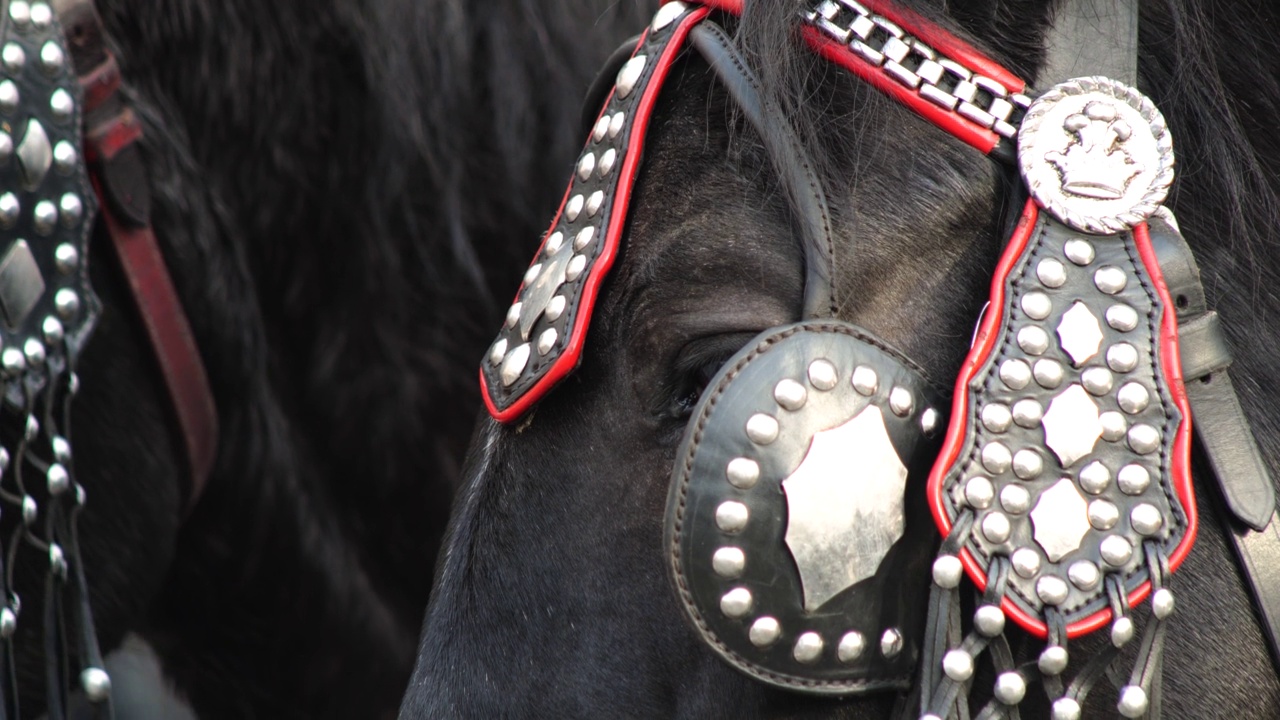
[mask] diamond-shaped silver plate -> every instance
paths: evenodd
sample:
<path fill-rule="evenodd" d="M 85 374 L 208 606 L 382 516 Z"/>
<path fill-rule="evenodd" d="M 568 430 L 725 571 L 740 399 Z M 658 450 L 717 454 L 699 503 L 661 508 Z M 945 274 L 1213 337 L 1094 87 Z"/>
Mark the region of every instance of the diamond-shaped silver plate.
<path fill-rule="evenodd" d="M 1071 357 L 1075 366 L 1079 367 L 1096 355 L 1103 340 L 1103 335 L 1098 320 L 1084 303 L 1077 300 L 1063 316 L 1057 328 L 1057 332 L 1062 349 Z"/>
<path fill-rule="evenodd" d="M 35 119 L 30 119 L 24 136 L 16 151 L 22 173 L 25 188 L 32 191 L 41 184 L 53 162 L 53 151 L 48 135 L 39 121 Z"/>
<path fill-rule="evenodd" d="M 9 327 L 16 328 L 23 323 L 44 293 L 46 285 L 28 243 L 24 240 L 18 240 L 13 243 L 0 261 L 0 308 Z"/>
<path fill-rule="evenodd" d="M 1079 382 L 1070 386 L 1051 401 L 1041 421 L 1045 431 L 1045 443 L 1057 456 L 1063 468 L 1068 468 L 1092 452 L 1095 444 L 1102 434 L 1103 428 L 1099 416 L 1099 408 Z"/>
<path fill-rule="evenodd" d="M 1041 494 L 1035 508 L 1030 512 L 1034 539 L 1042 548 L 1051 562 L 1057 562 L 1071 552 L 1077 550 L 1090 527 L 1087 504 L 1071 480 L 1064 478 Z"/>

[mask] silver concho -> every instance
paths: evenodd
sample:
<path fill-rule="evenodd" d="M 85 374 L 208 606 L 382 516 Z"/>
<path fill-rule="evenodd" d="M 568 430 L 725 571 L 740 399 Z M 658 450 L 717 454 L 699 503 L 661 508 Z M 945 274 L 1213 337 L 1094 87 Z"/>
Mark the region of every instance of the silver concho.
<path fill-rule="evenodd" d="M 1105 77 L 1075 78 L 1051 87 L 1030 106 L 1018 132 L 1019 166 L 1032 195 L 1043 208 L 1072 228 L 1090 233 L 1113 234 L 1137 225 L 1153 214 L 1165 198 L 1173 177 L 1174 156 L 1171 137 L 1163 117 L 1151 101 L 1134 88 Z"/>

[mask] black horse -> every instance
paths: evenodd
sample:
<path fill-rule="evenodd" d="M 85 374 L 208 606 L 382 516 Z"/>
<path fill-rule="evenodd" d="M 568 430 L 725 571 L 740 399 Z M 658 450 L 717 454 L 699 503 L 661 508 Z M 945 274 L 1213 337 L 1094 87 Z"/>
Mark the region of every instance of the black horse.
<path fill-rule="evenodd" d="M 495 3 L 336 0 L 291 2 L 109 0 L 97 4 L 145 129 L 143 149 L 154 199 L 154 224 L 209 373 L 222 429 L 216 467 L 194 512 L 182 508 L 189 470 L 151 350 L 101 227 L 92 241 L 92 279 L 106 309 L 80 364 L 81 393 L 75 403 L 78 471 L 89 500 L 80 529 L 95 618 L 105 650 L 135 630 L 157 648 L 168 676 L 203 717 L 379 717 L 393 712 L 411 669 L 414 644 L 474 405 L 473 365 L 516 277 L 515 266 L 555 196 L 559 165 L 574 153 L 580 98 L 604 55 L 652 8 L 587 1 Z M 20 552 L 18 590 L 26 604 L 16 648 L 25 718 L 40 711 L 44 673 L 39 624 L 41 563 L 28 561 Z"/>
<path fill-rule="evenodd" d="M 579 369 L 516 425 L 483 420 L 470 454 L 466 484 L 451 523 L 403 717 L 889 717 L 896 701 L 890 692 L 837 702 L 780 692 L 735 671 L 699 641 L 670 586 L 663 547 L 663 517 L 676 447 L 700 392 L 722 363 L 760 331 L 800 319 L 805 267 L 793 217 L 762 144 L 697 54 L 690 52 L 675 68 L 657 105 L 618 263 L 601 292 Z M 874 332 L 920 363 L 927 376 L 948 385 L 963 360 L 1005 232 L 1001 222 L 1011 192 L 995 164 L 841 69 L 818 59 L 798 37 L 794 3 L 748 3 L 734 40 L 817 164 L 833 214 L 839 316 Z M 1176 138 L 1180 176 L 1169 201 L 1198 257 L 1210 303 L 1228 326 L 1243 403 L 1273 477 L 1280 468 L 1280 417 L 1275 413 L 1280 296 L 1272 291 L 1280 261 L 1279 147 L 1269 126 L 1280 105 L 1279 15 L 1266 3 L 1151 0 L 1141 3 L 1139 85 L 1162 109 Z M 1280 684 L 1214 507 L 1220 500 L 1201 483 L 1196 494 L 1205 511 L 1198 544 L 1176 575 L 1179 604 L 1166 642 L 1164 708 L 1169 717 L 1273 717 L 1280 700 Z M 1036 79 L 1045 61 L 1045 36 L 1055 2 L 898 2 L 948 29 L 1024 78 Z M 1114 713 L 1115 696 L 1096 692 L 1085 715 Z M 1077 646 L 1087 655 L 1106 640 Z"/>

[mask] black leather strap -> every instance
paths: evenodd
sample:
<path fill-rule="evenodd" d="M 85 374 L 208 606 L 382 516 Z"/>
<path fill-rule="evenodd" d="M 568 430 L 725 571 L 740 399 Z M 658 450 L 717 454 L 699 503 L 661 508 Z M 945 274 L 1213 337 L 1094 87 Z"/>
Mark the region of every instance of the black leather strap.
<path fill-rule="evenodd" d="M 1254 597 L 1261 627 L 1267 640 L 1275 665 L 1280 668 L 1280 520 L 1274 512 L 1267 527 L 1260 531 L 1229 524 L 1232 529 L 1229 533 Z"/>
<path fill-rule="evenodd" d="M 1048 36 L 1046 62 L 1037 78 L 1037 85 L 1042 89 L 1071 78 L 1102 75 L 1135 87 L 1137 79 L 1138 0 L 1068 0 L 1061 4 Z"/>

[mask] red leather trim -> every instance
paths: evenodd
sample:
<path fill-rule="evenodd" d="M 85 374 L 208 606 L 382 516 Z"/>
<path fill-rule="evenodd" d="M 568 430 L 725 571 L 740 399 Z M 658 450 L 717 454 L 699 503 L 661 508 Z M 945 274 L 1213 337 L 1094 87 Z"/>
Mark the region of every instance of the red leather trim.
<path fill-rule="evenodd" d="M 151 227 L 132 228 L 124 226 L 115 219 L 106 201 L 101 203 L 101 212 L 155 353 L 180 425 L 192 473 L 192 483 L 188 497 L 188 508 L 192 507 L 201 494 L 216 456 L 219 429 L 217 411 L 204 366 L 191 329 Z M 97 196 L 104 197 L 95 173 L 92 178 Z"/>
<path fill-rule="evenodd" d="M 121 76 L 118 64 L 114 55 L 107 51 L 105 60 L 97 67 L 79 79 L 84 92 L 84 107 L 86 112 L 91 112 L 100 106 L 121 87 Z"/>
<path fill-rule="evenodd" d="M 932 514 L 944 537 L 952 527 L 945 505 L 943 481 L 964 445 L 969 417 L 969 384 L 990 355 L 1004 320 L 1004 285 L 1014 264 L 1022 252 L 1036 224 L 1039 208 L 1030 199 L 992 278 L 990 302 L 970 351 L 957 377 L 950 422 L 944 445 L 929 477 L 927 492 Z M 1178 347 L 1176 313 L 1150 242 L 1147 224 L 1134 228 L 1135 245 L 1165 310 L 1161 330 L 1161 365 L 1174 402 L 1183 416 L 1172 446 L 1173 483 L 1187 516 L 1187 528 L 1183 538 L 1169 558 L 1171 572 L 1182 563 L 1194 542 L 1198 529 L 1198 513 L 1191 479 L 1189 454 L 1191 426 L 1191 413 L 1183 384 Z M 1047 637 L 1047 628 L 1042 621 L 1028 614 L 1007 597 L 1001 602 L 1005 614 L 1034 636 L 1043 639 Z M 1087 634 L 1104 626 L 1112 620 L 1112 613 L 1109 607 L 1066 626 L 1067 637 L 1072 638 Z M 975 584 L 981 589 L 986 588 L 986 575 L 968 549 L 961 549 L 960 559 Z M 1150 581 L 1138 585 L 1129 595 L 1130 605 L 1138 605 L 1151 593 Z"/>
<path fill-rule="evenodd" d="M 112 159 L 121 150 L 141 138 L 142 128 L 132 110 L 126 106 L 119 113 L 108 120 L 85 130 L 85 146 L 86 159 L 92 162 Z"/>
<path fill-rule="evenodd" d="M 656 65 L 633 114 L 628 147 L 619 170 L 619 178 L 603 247 L 584 283 L 571 334 L 564 350 L 541 380 L 507 408 L 499 410 L 493 403 L 483 370 L 479 371 L 482 395 L 491 416 L 504 423 L 518 419 L 578 366 L 600 288 L 616 257 L 623 233 L 631 195 L 642 159 L 648 124 L 656 101 L 675 58 L 683 48 L 685 38 L 693 27 L 710 13 L 710 7 L 701 7 L 688 14 L 674 30 Z M 565 200 L 562 204 L 546 235 L 550 235 L 559 224 Z M 636 48 L 643 44 L 649 35 L 647 29 Z M 607 107 L 611 92 L 603 107 Z"/>

